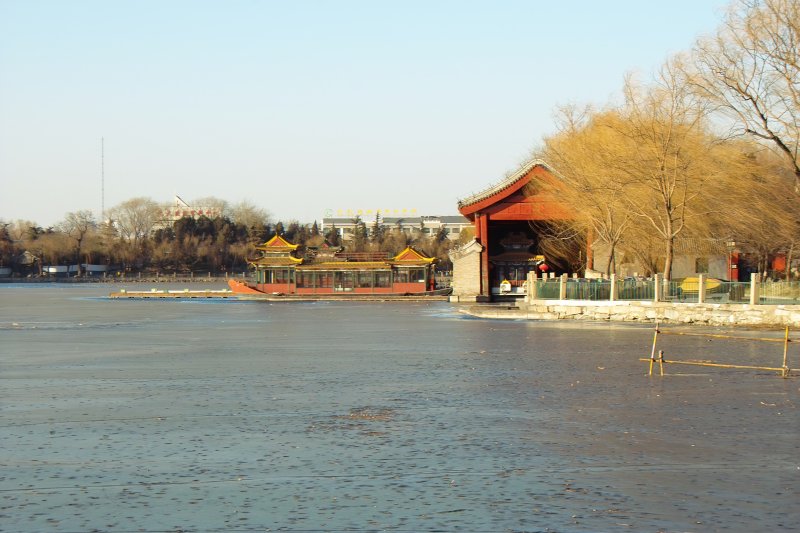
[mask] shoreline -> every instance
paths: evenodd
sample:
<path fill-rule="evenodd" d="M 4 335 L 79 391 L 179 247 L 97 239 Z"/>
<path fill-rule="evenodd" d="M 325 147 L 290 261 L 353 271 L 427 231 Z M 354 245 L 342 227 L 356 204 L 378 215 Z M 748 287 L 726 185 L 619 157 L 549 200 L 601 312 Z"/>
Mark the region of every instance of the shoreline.
<path fill-rule="evenodd" d="M 39 284 L 43 283 L 68 284 L 91 284 L 106 283 L 110 284 L 129 283 L 226 283 L 231 279 L 242 279 L 244 278 L 221 277 L 197 277 L 193 278 L 183 277 L 176 278 L 159 276 L 160 277 L 124 278 L 15 278 L 0 278 L 0 284 Z"/>
<path fill-rule="evenodd" d="M 800 329 L 800 305 L 768 304 L 753 305 L 745 304 L 712 304 L 635 301 L 618 301 L 612 302 L 580 301 L 535 300 L 525 303 L 519 302 L 518 306 L 491 304 L 471 304 L 458 306 L 458 312 L 479 318 L 514 320 L 537 320 L 558 321 L 565 320 L 651 324 L 659 323 L 676 325 L 781 329 L 787 327 Z"/>
<path fill-rule="evenodd" d="M 448 296 L 424 296 L 332 294 L 302 295 L 242 294 L 216 289 L 170 291 L 165 288 L 150 287 L 149 290 L 113 291 L 108 296 L 112 299 L 221 299 L 246 301 L 293 302 L 326 301 L 355 301 L 430 302 L 449 301 L 460 314 L 486 319 L 554 321 L 570 320 L 603 323 L 613 322 L 633 324 L 666 324 L 694 326 L 728 327 L 765 329 L 800 328 L 800 305 L 778 304 L 711 304 L 638 301 L 617 301 L 613 302 L 541 300 L 481 304 L 451 301 Z M 129 285 L 153 285 L 226 284 L 229 280 L 243 278 L 220 277 L 168 278 L 159 276 L 138 278 L 1 278 L 0 285 L 88 285 L 105 284 L 110 286 Z"/>
<path fill-rule="evenodd" d="M 293 302 L 333 301 L 342 302 L 388 302 L 447 302 L 449 296 L 372 294 L 324 294 L 290 295 L 243 293 L 239 293 L 228 290 L 192 290 L 187 289 L 175 291 L 153 289 L 149 291 L 128 291 L 124 290 L 110 293 L 109 298 L 116 299 L 222 299 L 246 301 Z"/>

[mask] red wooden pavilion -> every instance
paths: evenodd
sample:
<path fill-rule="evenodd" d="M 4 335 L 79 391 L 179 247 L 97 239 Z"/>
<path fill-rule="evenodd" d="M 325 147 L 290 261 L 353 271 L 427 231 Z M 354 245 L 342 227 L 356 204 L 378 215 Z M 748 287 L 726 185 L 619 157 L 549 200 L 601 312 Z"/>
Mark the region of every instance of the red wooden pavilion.
<path fill-rule="evenodd" d="M 475 241 L 462 248 L 462 254 L 454 253 L 454 264 L 455 292 L 464 295 L 472 295 L 487 298 L 499 292 L 501 282 L 508 280 L 512 286 L 520 286 L 530 271 L 535 269 L 558 273 L 565 271 L 565 266 L 550 261 L 540 253 L 539 240 L 541 229 L 553 221 L 574 218 L 571 209 L 560 202 L 554 193 L 559 187 L 558 179 L 541 160 L 532 160 L 504 180 L 459 202 L 459 212 L 474 223 Z M 458 268 L 459 259 L 465 259 L 464 264 L 477 262 L 477 275 L 459 276 Z M 591 265 L 591 246 L 586 246 L 587 262 Z M 469 259 L 470 254 L 479 254 L 477 258 Z"/>

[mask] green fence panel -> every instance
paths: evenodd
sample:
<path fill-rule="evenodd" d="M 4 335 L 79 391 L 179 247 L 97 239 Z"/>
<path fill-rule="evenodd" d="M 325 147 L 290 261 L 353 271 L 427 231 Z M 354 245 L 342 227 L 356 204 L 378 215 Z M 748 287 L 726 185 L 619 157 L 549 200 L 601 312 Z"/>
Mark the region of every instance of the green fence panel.
<path fill-rule="evenodd" d="M 655 297 L 655 282 L 651 280 L 628 279 L 618 280 L 618 300 L 635 301 L 652 301 Z"/>
<path fill-rule="evenodd" d="M 800 304 L 800 282 L 774 282 L 768 281 L 760 283 L 759 299 L 759 303 L 766 304 L 773 304 L 796 305 Z"/>
<path fill-rule="evenodd" d="M 536 289 L 536 299 L 559 299 L 559 282 L 556 278 L 552 280 L 539 280 L 534 282 Z"/>
<path fill-rule="evenodd" d="M 568 279 L 566 289 L 566 299 L 571 300 L 591 300 L 595 301 L 608 300 L 610 297 L 610 282 L 597 280 Z"/>

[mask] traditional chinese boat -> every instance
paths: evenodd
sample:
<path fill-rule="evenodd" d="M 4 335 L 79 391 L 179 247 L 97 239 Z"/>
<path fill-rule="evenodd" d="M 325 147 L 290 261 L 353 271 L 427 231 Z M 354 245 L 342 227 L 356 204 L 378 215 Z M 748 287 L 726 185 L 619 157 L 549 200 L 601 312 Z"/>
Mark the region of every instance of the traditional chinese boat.
<path fill-rule="evenodd" d="M 297 258 L 297 245 L 290 243 L 277 235 L 258 248 L 261 256 L 248 262 L 254 270 L 254 282 L 230 280 L 229 285 L 233 292 L 239 294 L 259 294 L 281 296 L 337 295 L 343 297 L 360 297 L 371 295 L 378 297 L 399 296 L 446 296 L 451 289 L 436 289 L 434 281 L 434 258 L 428 257 L 409 246 L 392 258 L 386 252 L 344 253 L 341 249 L 316 251 Z"/>

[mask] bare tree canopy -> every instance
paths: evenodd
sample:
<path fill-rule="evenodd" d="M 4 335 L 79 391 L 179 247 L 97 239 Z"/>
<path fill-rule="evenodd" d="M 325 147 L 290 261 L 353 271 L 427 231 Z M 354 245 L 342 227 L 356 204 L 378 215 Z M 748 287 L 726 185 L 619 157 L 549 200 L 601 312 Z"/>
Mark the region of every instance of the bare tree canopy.
<path fill-rule="evenodd" d="M 84 242 L 91 232 L 96 228 L 96 224 L 93 213 L 89 210 L 82 210 L 80 211 L 67 213 L 64 220 L 59 225 L 61 231 L 72 239 L 75 244 L 75 261 L 80 266 L 80 256 Z"/>
<path fill-rule="evenodd" d="M 590 108 L 578 109 L 573 106 L 567 106 L 558 110 L 557 117 L 559 132 L 555 135 L 544 139 L 544 147 L 537 156 L 547 161 L 560 180 L 558 191 L 553 191 L 565 205 L 576 206 L 576 218 L 553 228 L 557 234 L 553 236 L 569 240 L 573 235 L 583 233 L 583 229 L 589 229 L 593 240 L 609 247 L 608 261 L 604 268 L 607 275 L 611 273 L 616 249 L 631 221 L 631 215 L 623 199 L 622 180 L 614 176 L 613 166 L 605 162 L 612 141 L 611 131 L 604 127 L 606 114 L 593 112 Z M 590 264 L 586 268 L 596 267 Z"/>
<path fill-rule="evenodd" d="M 22 241 L 25 239 L 34 239 L 44 231 L 44 230 L 31 221 L 18 219 L 12 222 L 8 229 L 11 238 L 17 241 Z"/>
<path fill-rule="evenodd" d="M 67 213 L 64 220 L 59 225 L 60 230 L 75 240 L 81 240 L 92 229 L 96 227 L 93 213 L 89 210 L 82 210 L 80 211 Z"/>
<path fill-rule="evenodd" d="M 700 95 L 716 105 L 717 109 L 732 119 L 735 130 L 767 142 L 785 158 L 795 175 L 796 183 L 800 181 L 800 162 L 797 157 L 800 143 L 800 3 L 796 0 L 737 0 L 731 7 L 724 24 L 714 37 L 700 40 L 694 49 L 694 68 L 691 72 L 692 85 Z"/>
<path fill-rule="evenodd" d="M 563 194 L 579 215 L 576 221 L 592 229 L 598 242 L 604 243 L 612 250 L 605 270 L 610 271 L 616 247 L 627 238 L 629 249 L 657 238 L 661 242 L 665 276 L 670 276 L 676 238 L 692 227 L 698 231 L 709 222 L 725 187 L 727 172 L 721 145 L 708 131 L 704 121 L 705 107 L 687 88 L 676 60 L 665 64 L 651 84 L 637 84 L 629 77 L 624 85 L 625 104 L 602 112 L 583 111 L 562 113 L 561 133 L 546 140 L 542 156 L 549 161 L 567 186 Z"/>
<path fill-rule="evenodd" d="M 800 204 L 792 186 L 794 177 L 787 167 L 784 158 L 752 142 L 735 142 L 731 150 L 739 153 L 738 159 L 732 154 L 729 163 L 736 166 L 740 184 L 746 184 L 738 195 L 732 192 L 728 196 L 727 209 L 714 228 L 719 235 L 723 231 L 744 245 L 747 251 L 756 257 L 759 271 L 764 272 L 769 269 L 769 257 L 782 253 L 786 253 L 786 263 L 790 265 L 796 248 L 795 243 L 800 233 Z M 731 191 L 736 191 L 736 184 L 732 184 Z M 785 274 L 788 278 L 790 272 L 787 267 Z"/>
<path fill-rule="evenodd" d="M 139 197 L 125 201 L 109 210 L 109 214 L 118 233 L 126 241 L 133 244 L 137 244 L 147 237 L 161 218 L 161 210 L 158 204 L 150 198 L 144 197 Z"/>
<path fill-rule="evenodd" d="M 270 214 L 264 209 L 256 206 L 246 200 L 233 205 L 230 211 L 231 218 L 235 223 L 244 225 L 249 228 L 260 226 L 268 226 L 271 221 Z"/>
<path fill-rule="evenodd" d="M 230 208 L 228 201 L 212 196 L 203 197 L 192 200 L 191 205 L 198 208 L 210 208 L 218 211 L 223 216 L 231 217 Z"/>

